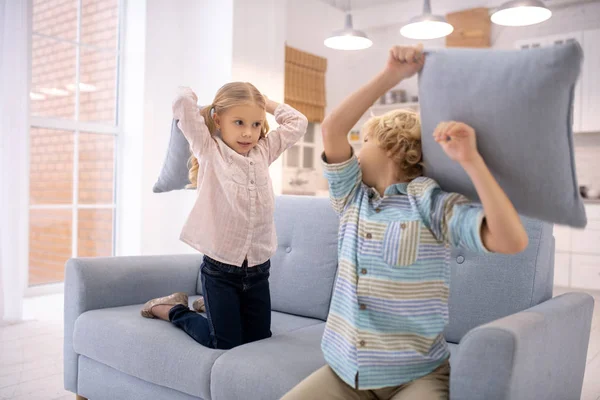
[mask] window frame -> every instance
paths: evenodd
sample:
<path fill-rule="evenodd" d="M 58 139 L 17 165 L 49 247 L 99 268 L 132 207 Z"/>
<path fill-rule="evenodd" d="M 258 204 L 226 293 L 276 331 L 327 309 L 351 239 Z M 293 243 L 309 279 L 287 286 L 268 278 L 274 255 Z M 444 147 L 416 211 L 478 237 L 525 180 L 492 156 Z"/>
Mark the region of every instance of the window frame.
<path fill-rule="evenodd" d="M 116 50 L 81 43 L 82 8 L 83 0 L 77 0 L 77 31 L 75 40 L 70 40 L 33 31 L 32 26 L 29 46 L 31 50 L 34 37 L 38 37 L 75 46 L 75 107 L 73 119 L 64 119 L 56 117 L 43 117 L 33 115 L 30 106 L 29 119 L 29 128 L 54 129 L 72 133 L 73 137 L 72 190 L 72 198 L 70 204 L 31 204 L 31 200 L 26 206 L 29 214 L 32 210 L 72 210 L 71 233 L 71 257 L 78 257 L 79 228 L 79 210 L 99 209 L 104 210 L 112 210 L 112 221 L 111 256 L 115 256 L 117 243 L 118 209 L 117 199 L 118 195 L 119 158 L 122 145 L 123 123 L 122 119 L 123 95 L 123 84 L 122 79 L 124 72 L 123 62 L 125 33 L 125 0 L 118 0 L 117 31 L 117 39 Z M 79 121 L 80 113 L 80 93 L 81 58 L 82 50 L 86 49 L 113 54 L 116 58 L 115 103 L 115 111 L 114 120 L 108 123 Z M 113 138 L 113 162 L 112 203 L 79 203 L 79 147 L 81 134 L 106 135 Z M 36 284 L 30 285 L 28 278 L 26 294 L 45 292 L 43 286 L 63 286 L 63 282 Z M 29 83 L 30 89 L 32 84 L 32 76 L 33 56 L 29 64 Z M 30 271 L 30 251 L 28 243 L 27 253 L 28 257 L 27 267 Z M 33 21 L 34 6 L 32 2 L 30 21 Z M 29 237 L 32 222 L 29 222 L 27 229 Z M 29 147 L 31 151 L 31 142 Z"/>

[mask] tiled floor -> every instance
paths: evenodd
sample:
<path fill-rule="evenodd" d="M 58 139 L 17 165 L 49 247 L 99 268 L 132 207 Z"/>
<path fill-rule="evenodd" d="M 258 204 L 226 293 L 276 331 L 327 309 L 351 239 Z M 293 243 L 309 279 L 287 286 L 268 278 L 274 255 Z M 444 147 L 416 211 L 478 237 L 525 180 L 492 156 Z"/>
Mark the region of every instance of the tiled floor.
<path fill-rule="evenodd" d="M 26 299 L 25 316 L 28 321 L 19 324 L 0 326 L 0 399 L 23 400 L 74 400 L 74 394 L 63 390 L 63 368 L 62 345 L 63 334 L 62 315 L 62 295 Z M 595 306 L 583 389 L 582 400 L 600 400 L 600 293 L 595 293 L 596 304 Z M 556 288 L 555 296 L 571 290 Z"/>
<path fill-rule="evenodd" d="M 0 326 L 0 399 L 23 400 L 45 400 L 64 399 L 74 400 L 75 395 L 63 389 L 63 364 L 62 347 L 63 333 L 62 310 L 62 295 L 26 300 L 25 312 L 28 321 L 13 325 Z M 51 310 L 54 312 L 42 314 L 40 310 Z"/>

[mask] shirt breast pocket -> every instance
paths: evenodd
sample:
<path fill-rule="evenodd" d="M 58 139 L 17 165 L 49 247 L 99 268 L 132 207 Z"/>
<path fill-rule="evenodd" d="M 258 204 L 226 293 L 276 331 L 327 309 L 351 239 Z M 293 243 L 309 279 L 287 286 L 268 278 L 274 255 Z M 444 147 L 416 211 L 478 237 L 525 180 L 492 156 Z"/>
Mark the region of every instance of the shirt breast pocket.
<path fill-rule="evenodd" d="M 265 186 L 268 184 L 270 177 L 269 172 L 269 168 L 267 164 L 264 160 L 259 160 L 261 161 L 256 161 L 255 169 L 256 179 L 256 185 L 259 187 Z"/>
<path fill-rule="evenodd" d="M 234 182 L 241 185 L 246 185 L 248 182 L 247 171 L 243 171 L 245 170 L 239 165 L 235 162 L 231 162 L 229 165 L 228 169 L 229 175 Z"/>
<path fill-rule="evenodd" d="M 421 221 L 394 221 L 389 223 L 386 229 L 382 248 L 384 261 L 390 266 L 401 267 L 409 266 L 415 263 L 418 257 Z"/>

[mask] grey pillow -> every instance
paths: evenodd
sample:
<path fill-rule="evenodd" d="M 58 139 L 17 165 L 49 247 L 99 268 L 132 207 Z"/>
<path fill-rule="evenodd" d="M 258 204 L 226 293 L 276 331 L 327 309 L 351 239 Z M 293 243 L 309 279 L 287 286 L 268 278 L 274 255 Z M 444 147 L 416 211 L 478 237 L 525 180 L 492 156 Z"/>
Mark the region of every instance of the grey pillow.
<path fill-rule="evenodd" d="M 153 193 L 160 193 L 183 189 L 190 183 L 188 176 L 189 172 L 188 165 L 188 161 L 191 155 L 189 144 L 182 132 L 177 125 L 177 121 L 173 119 L 171 126 L 170 138 L 166 156 L 160 173 L 158 179 L 153 188 Z"/>
<path fill-rule="evenodd" d="M 432 134 L 439 122 L 449 120 L 461 121 L 470 125 L 476 130 L 479 150 L 493 174 L 521 214 L 550 222 L 584 228 L 587 222 L 584 206 L 578 190 L 573 151 L 572 110 L 574 87 L 580 72 L 583 52 L 577 42 L 552 47 L 510 51 L 453 49 L 429 52 L 419 80 L 419 94 L 422 123 L 422 142 L 426 175 L 437 181 L 444 190 L 461 193 L 474 200 L 478 200 L 475 189 L 467 175 L 458 163 L 452 162 L 433 139 Z"/>

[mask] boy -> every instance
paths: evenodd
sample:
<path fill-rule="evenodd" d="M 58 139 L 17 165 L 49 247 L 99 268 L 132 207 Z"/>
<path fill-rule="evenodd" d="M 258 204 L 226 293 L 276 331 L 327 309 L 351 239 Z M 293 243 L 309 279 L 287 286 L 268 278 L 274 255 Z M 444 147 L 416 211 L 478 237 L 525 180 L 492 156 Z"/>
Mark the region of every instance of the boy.
<path fill-rule="evenodd" d="M 491 174 L 477 150 L 474 129 L 460 122 L 442 122 L 434 132 L 435 139 L 451 159 L 461 164 L 474 184 L 483 206 L 473 205 L 462 195 L 443 192 L 435 181 L 421 176 L 422 170 L 420 121 L 417 114 L 400 110 L 370 120 L 364 127 L 365 140 L 359 157 L 355 156 L 346 135 L 376 99 L 405 79 L 417 73 L 425 63 L 421 47 L 392 47 L 385 69 L 365 86 L 350 96 L 326 118 L 322 125 L 324 148 L 323 159 L 333 207 L 340 216 L 339 253 L 339 270 L 322 344 L 327 365 L 312 374 L 285 396 L 283 400 L 332 399 L 447 399 L 449 395 L 449 352 L 443 334 L 448 318 L 449 272 L 450 246 L 458 246 L 483 253 L 488 251 L 510 254 L 521 252 L 527 247 L 528 239 L 519 217 L 510 201 Z"/>

